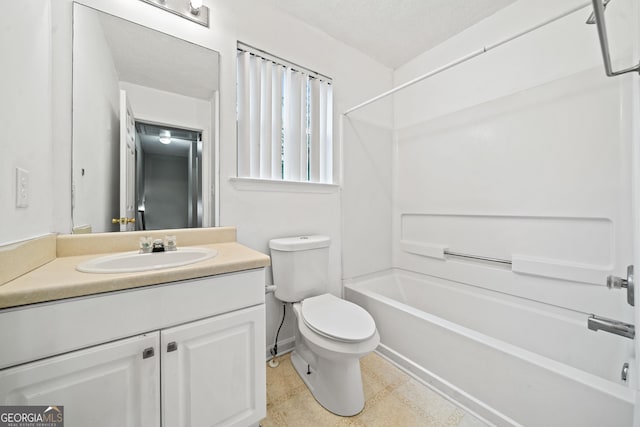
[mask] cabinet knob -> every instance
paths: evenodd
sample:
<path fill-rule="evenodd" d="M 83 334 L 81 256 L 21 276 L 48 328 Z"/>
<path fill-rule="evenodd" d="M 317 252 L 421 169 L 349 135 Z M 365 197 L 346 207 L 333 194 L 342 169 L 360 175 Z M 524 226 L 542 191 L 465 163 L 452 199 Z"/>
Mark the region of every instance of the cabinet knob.
<path fill-rule="evenodd" d="M 177 343 L 175 342 L 171 342 L 167 344 L 167 352 L 177 351 Z"/>
<path fill-rule="evenodd" d="M 144 349 L 142 355 L 143 359 L 146 359 L 154 356 L 155 352 L 153 347 L 149 347 L 149 348 Z"/>

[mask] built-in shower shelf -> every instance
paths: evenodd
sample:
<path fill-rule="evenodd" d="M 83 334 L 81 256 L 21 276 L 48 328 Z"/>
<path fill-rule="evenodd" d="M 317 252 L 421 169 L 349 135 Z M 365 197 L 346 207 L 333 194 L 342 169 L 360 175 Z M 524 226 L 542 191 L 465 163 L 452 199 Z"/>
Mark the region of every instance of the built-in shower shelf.
<path fill-rule="evenodd" d="M 446 258 L 444 253 L 447 247 L 444 245 L 439 245 L 429 244 L 411 241 L 401 240 L 401 248 L 406 252 L 427 257 L 443 260 L 447 259 Z"/>
<path fill-rule="evenodd" d="M 572 262 L 519 255 L 512 255 L 512 272 L 552 278 L 604 286 L 606 283 L 606 277 L 613 271 L 613 266 L 602 266 L 588 265 Z"/>
<path fill-rule="evenodd" d="M 445 261 L 450 257 L 459 258 L 468 258 L 478 261 L 485 261 L 491 263 L 510 264 L 511 271 L 515 273 L 546 277 L 578 282 L 599 285 L 605 285 L 607 275 L 611 274 L 614 266 L 597 266 L 566 261 L 521 255 L 513 255 L 508 259 L 497 258 L 478 254 L 459 253 L 450 250 L 447 245 L 430 244 L 411 241 L 401 240 L 401 249 L 408 253 Z"/>
<path fill-rule="evenodd" d="M 616 245 L 615 230 L 612 219 L 600 217 L 542 216 L 483 214 L 432 213 L 402 213 L 400 220 L 400 248 L 403 252 L 445 262 L 467 262 L 510 270 L 514 273 L 605 286 L 607 274 L 613 274 L 621 249 Z"/>

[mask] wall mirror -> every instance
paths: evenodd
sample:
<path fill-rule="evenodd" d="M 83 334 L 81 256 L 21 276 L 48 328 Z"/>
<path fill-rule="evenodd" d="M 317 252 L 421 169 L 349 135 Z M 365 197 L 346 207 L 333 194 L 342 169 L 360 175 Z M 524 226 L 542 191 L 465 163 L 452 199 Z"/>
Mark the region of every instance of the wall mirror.
<path fill-rule="evenodd" d="M 74 233 L 214 226 L 216 166 L 215 133 L 219 74 L 219 54 L 215 51 L 91 8 L 75 3 L 73 13 L 73 107 L 72 212 Z"/>

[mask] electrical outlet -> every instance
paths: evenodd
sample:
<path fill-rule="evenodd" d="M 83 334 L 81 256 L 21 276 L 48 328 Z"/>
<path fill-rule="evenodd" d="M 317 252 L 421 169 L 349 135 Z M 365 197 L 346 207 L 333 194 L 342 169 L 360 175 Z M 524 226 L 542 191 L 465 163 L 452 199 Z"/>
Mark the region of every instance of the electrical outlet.
<path fill-rule="evenodd" d="M 16 208 L 27 208 L 29 204 L 29 172 L 25 170 L 18 167 L 16 170 Z"/>

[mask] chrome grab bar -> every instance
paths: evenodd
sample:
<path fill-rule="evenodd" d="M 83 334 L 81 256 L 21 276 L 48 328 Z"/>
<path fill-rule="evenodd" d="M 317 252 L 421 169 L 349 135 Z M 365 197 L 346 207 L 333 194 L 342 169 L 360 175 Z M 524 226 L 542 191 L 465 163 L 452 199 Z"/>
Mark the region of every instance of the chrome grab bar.
<path fill-rule="evenodd" d="M 592 0 L 594 17 L 597 28 L 602 54 L 605 70 L 607 76 L 615 76 L 631 72 L 640 72 L 640 63 L 634 67 L 632 67 L 616 71 L 612 70 L 606 25 L 604 15 L 604 5 L 602 0 Z"/>
<path fill-rule="evenodd" d="M 601 330 L 628 338 L 633 339 L 635 338 L 635 326 L 631 324 L 591 314 L 588 319 L 588 329 L 595 331 Z"/>

